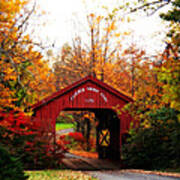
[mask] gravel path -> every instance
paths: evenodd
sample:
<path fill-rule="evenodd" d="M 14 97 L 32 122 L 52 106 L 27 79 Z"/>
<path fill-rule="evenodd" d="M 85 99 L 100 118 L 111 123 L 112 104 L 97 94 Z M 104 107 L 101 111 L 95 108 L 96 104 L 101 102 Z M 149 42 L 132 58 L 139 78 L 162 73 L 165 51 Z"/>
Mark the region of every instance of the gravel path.
<path fill-rule="evenodd" d="M 89 174 L 94 177 L 98 178 L 100 180 L 180 180 L 180 178 L 176 177 L 161 176 L 152 174 L 146 174 L 134 173 L 118 171 L 93 171 L 89 172 L 86 172 Z"/>

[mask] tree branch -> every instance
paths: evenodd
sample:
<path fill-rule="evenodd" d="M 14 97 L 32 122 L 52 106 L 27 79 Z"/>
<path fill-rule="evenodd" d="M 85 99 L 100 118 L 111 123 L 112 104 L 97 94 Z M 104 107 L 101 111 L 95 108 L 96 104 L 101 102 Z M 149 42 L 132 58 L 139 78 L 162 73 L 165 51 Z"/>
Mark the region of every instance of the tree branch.
<path fill-rule="evenodd" d="M 139 10 L 141 10 L 151 6 L 158 5 L 160 5 L 150 14 L 149 15 L 155 14 L 154 13 L 156 12 L 161 8 L 171 3 L 173 1 L 171 0 L 158 0 L 156 1 L 151 2 L 147 3 L 146 3 L 138 7 L 132 8 L 128 14 L 135 12 Z"/>

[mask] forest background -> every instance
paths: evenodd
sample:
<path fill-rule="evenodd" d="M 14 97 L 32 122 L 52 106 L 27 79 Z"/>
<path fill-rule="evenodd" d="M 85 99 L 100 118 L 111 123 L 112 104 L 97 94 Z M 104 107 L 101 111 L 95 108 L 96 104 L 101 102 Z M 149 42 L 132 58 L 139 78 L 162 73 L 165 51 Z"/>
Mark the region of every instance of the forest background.
<path fill-rule="evenodd" d="M 1 0 L 0 5 L 0 103 L 1 146 L 10 152 L 10 154 L 16 157 L 21 157 L 25 168 L 43 168 L 47 165 L 44 160 L 48 161 L 53 157 L 52 147 L 47 146 L 46 142 L 34 142 L 31 138 L 37 135 L 37 128 L 32 125 L 27 116 L 31 116 L 32 112 L 26 109 L 36 102 L 61 89 L 85 76 L 90 74 L 119 90 L 123 91 L 131 95 L 134 99 L 134 103 L 127 106 L 126 109 L 130 112 L 134 119 L 140 126 L 132 128 L 129 133 L 129 137 L 123 151 L 124 162 L 131 167 L 142 168 L 177 168 L 180 164 L 179 160 L 180 144 L 178 140 L 180 136 L 180 62 L 179 58 L 180 32 L 180 12 L 179 14 L 180 0 L 145 1 L 144 0 L 129 2 L 115 8 L 109 11 L 107 7 L 102 7 L 105 15 L 101 15 L 94 13 L 90 13 L 86 15 L 88 41 L 84 41 L 82 36 L 77 33 L 71 43 L 64 44 L 60 51 L 54 54 L 54 44 L 48 44 L 33 38 L 33 32 L 36 28 L 31 26 L 35 20 L 41 23 L 39 19 L 44 16 L 44 12 L 38 11 L 36 3 L 29 0 Z M 121 32 L 119 28 L 121 23 L 127 23 L 132 20 L 125 14 L 145 13 L 150 16 L 166 6 L 169 6 L 169 12 L 159 14 L 163 20 L 168 22 L 167 27 L 168 31 L 164 40 L 164 49 L 156 54 L 151 54 L 147 53 L 145 48 L 140 48 L 136 42 L 132 42 L 124 43 L 131 37 L 131 33 L 126 30 Z M 54 167 L 58 162 L 52 161 L 48 165 Z M 119 16 L 119 13 L 124 14 L 124 16 Z M 142 166 L 146 163 L 147 167 Z M 57 155 L 61 157 L 61 153 Z M 62 147 L 56 146 L 61 149 Z"/>

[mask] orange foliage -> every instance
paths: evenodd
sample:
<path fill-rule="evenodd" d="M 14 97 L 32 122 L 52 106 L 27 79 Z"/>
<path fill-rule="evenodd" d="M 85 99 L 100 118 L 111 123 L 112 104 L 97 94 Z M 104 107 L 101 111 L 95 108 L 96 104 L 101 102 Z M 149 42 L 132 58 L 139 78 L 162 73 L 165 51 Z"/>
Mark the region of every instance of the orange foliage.
<path fill-rule="evenodd" d="M 92 158 L 97 159 L 98 157 L 98 153 L 97 152 L 93 152 L 81 151 L 77 150 L 79 151 L 73 150 L 69 150 L 69 152 L 75 155 L 84 157 L 88 158 Z"/>
<path fill-rule="evenodd" d="M 6 108 L 15 108 L 18 106 L 23 109 L 36 101 L 40 98 L 44 98 L 46 96 L 50 94 L 55 90 L 53 84 L 53 75 L 48 66 L 47 61 L 43 60 L 41 53 L 35 50 L 33 43 L 29 36 L 25 34 L 24 30 L 27 22 L 34 10 L 28 11 L 24 9 L 25 5 L 30 1 L 27 0 L 2 0 L 0 3 L 0 67 L 0 96 L 1 94 L 0 103 L 0 110 Z"/>

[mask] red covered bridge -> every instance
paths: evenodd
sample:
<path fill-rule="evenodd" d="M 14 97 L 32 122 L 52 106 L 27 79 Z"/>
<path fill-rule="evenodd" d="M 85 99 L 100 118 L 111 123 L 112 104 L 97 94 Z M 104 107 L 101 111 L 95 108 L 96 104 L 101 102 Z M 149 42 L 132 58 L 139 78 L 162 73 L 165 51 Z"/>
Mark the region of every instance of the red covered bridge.
<path fill-rule="evenodd" d="M 118 91 L 106 84 L 91 76 L 88 76 L 59 91 L 32 106 L 34 113 L 33 119 L 36 123 L 41 124 L 40 130 L 43 136 L 50 139 L 55 139 L 56 135 L 55 129 L 56 119 L 61 111 L 71 110 L 72 111 L 83 110 L 94 112 L 96 117 L 99 122 L 97 128 L 97 150 L 100 158 L 116 159 L 120 159 L 120 151 L 122 143 L 122 139 L 123 135 L 127 133 L 131 119 L 129 115 L 124 112 L 120 114 L 117 113 L 124 105 L 128 103 L 133 101 L 132 98 Z M 106 146 L 103 145 L 103 141 L 106 141 Z"/>

